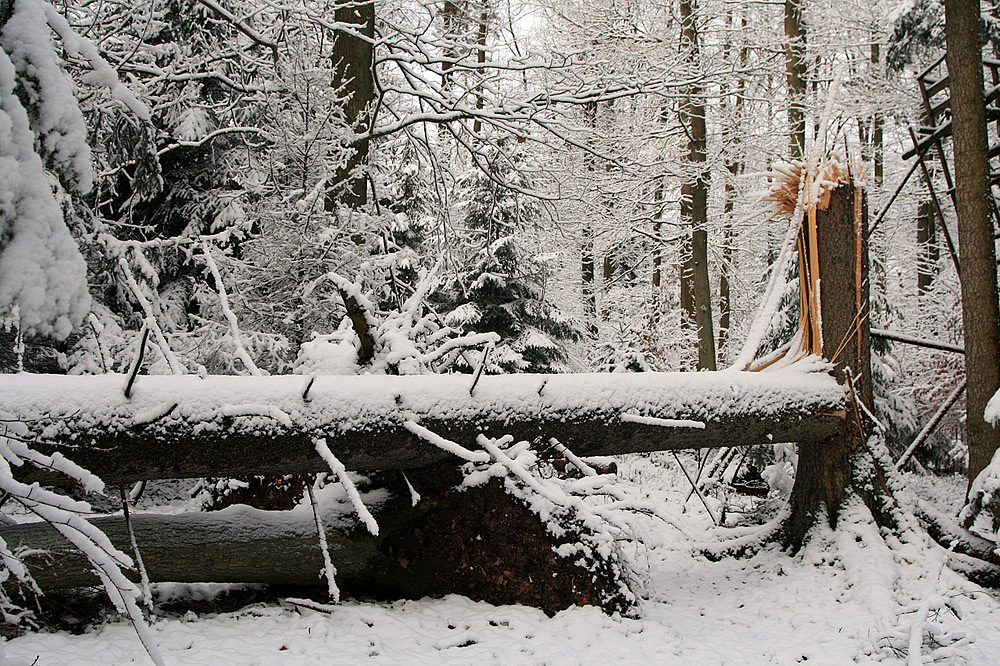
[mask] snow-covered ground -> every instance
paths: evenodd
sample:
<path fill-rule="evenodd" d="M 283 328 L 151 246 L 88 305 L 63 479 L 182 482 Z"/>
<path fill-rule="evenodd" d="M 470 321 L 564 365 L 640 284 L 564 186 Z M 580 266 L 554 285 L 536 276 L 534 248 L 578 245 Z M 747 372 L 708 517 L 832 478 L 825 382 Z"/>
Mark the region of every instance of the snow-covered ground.
<path fill-rule="evenodd" d="M 944 552 L 914 537 L 907 541 L 880 539 L 860 508 L 852 508 L 838 532 L 820 531 L 805 552 L 793 557 L 771 548 L 748 558 L 712 562 L 692 553 L 692 545 L 674 528 L 653 518 L 641 518 L 642 543 L 629 554 L 645 577 L 642 603 L 635 618 L 610 617 L 595 608 L 572 608 L 550 618 L 533 608 L 498 607 L 457 597 L 388 603 L 347 601 L 322 613 L 291 603 L 250 606 L 236 612 L 215 615 L 160 618 L 151 628 L 168 664 L 192 666 L 342 664 L 682 664 L 686 666 L 782 664 L 962 664 L 992 666 L 1000 662 L 1000 601 L 941 566 Z M 32 633 L 0 644 L 0 665 L 10 666 L 150 664 L 130 624 L 117 621 L 78 636 L 61 633 Z M 678 512 L 687 490 L 671 456 L 631 456 L 620 464 L 621 484 L 637 499 L 666 502 Z M 705 542 L 718 538 L 695 497 L 678 519 Z"/>

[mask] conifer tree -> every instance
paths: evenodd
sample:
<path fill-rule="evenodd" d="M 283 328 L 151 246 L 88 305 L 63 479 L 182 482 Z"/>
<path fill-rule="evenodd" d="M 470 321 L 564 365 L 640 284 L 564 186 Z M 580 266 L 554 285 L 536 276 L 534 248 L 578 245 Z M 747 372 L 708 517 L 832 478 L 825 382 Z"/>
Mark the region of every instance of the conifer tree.
<path fill-rule="evenodd" d="M 548 268 L 528 247 L 523 234 L 536 224 L 540 211 L 531 199 L 520 192 L 529 188 L 530 182 L 514 163 L 500 159 L 492 161 L 494 171 L 488 174 L 478 170 L 469 171 L 458 180 L 459 206 L 469 241 L 467 265 L 457 268 L 437 295 L 443 302 L 447 324 L 476 332 L 496 332 L 501 339 L 487 360 L 486 370 L 495 373 L 524 372 L 551 372 L 560 369 L 567 358 L 564 343 L 580 339 L 581 332 L 576 321 L 562 314 L 544 294 Z"/>

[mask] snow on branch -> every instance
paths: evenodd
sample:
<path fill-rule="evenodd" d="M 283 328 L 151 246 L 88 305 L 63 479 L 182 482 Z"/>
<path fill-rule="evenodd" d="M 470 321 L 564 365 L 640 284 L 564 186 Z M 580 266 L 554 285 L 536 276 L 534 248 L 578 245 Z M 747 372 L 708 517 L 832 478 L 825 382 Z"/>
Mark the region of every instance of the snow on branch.
<path fill-rule="evenodd" d="M 243 338 L 236 316 L 230 307 L 227 293 L 220 272 L 207 242 L 202 242 L 202 248 L 206 263 L 215 282 L 218 291 L 220 307 L 230 327 L 230 333 L 237 355 L 243 363 L 249 373 L 256 376 L 263 374 L 247 350 Z"/>
<path fill-rule="evenodd" d="M 30 0 L 40 4 L 44 10 L 46 19 L 51 28 L 58 34 L 68 55 L 82 58 L 90 64 L 92 72 L 83 78 L 88 83 L 105 87 L 110 91 L 112 96 L 123 104 L 139 119 L 147 122 L 151 120 L 151 113 L 148 107 L 137 98 L 120 80 L 116 72 L 100 54 L 94 44 L 74 31 L 64 17 L 50 4 L 42 0 Z"/>
<path fill-rule="evenodd" d="M 319 438 L 314 441 L 316 450 L 336 476 L 347 493 L 350 500 L 358 515 L 364 523 L 369 532 L 374 536 L 378 536 L 379 528 L 375 519 L 364 504 L 356 487 L 350 478 L 344 465 L 333 455 L 328 446 L 325 438 Z"/>
<path fill-rule="evenodd" d="M 687 419 L 664 419 L 627 413 L 621 415 L 621 420 L 627 422 L 665 427 L 705 429 L 705 423 L 702 421 L 698 421 Z"/>
<path fill-rule="evenodd" d="M 321 436 L 344 465 L 355 471 L 418 467 L 447 459 L 449 454 L 437 446 L 422 446 L 425 436 L 412 422 L 453 442 L 474 441 L 477 434 L 511 434 L 520 439 L 545 442 L 554 436 L 581 456 L 687 448 L 763 444 L 786 441 L 820 441 L 842 423 L 845 392 L 826 372 L 800 372 L 794 366 L 764 373 L 741 372 L 530 375 L 484 375 L 470 397 L 468 375 L 316 375 L 303 400 L 303 376 L 144 376 L 127 399 L 122 393 L 123 375 L 77 376 L 9 375 L 0 384 L 0 404 L 30 426 L 24 438 L 49 443 L 40 451 L 72 451 L 73 459 L 115 485 L 150 478 L 150 474 L 170 474 L 176 477 L 317 472 L 326 470 L 312 443 Z M 705 427 L 664 427 L 621 421 L 622 413 L 654 418 L 704 422 Z M 138 420 L 162 413 L 159 419 L 138 425 Z M 165 441 L 174 455 L 168 460 L 163 455 Z M 176 403 L 168 414 L 160 411 Z"/>
<path fill-rule="evenodd" d="M 11 465 L 19 467 L 27 463 L 50 470 L 56 470 L 83 484 L 90 491 L 103 489 L 103 483 L 95 476 L 66 460 L 60 455 L 45 456 L 30 449 L 20 438 L 23 424 L 14 423 L 0 435 L 0 490 L 28 511 L 48 523 L 85 555 L 90 562 L 117 610 L 128 617 L 154 664 L 162 666 L 164 662 L 136 603 L 141 594 L 137 587 L 123 574 L 122 569 L 133 567 L 131 558 L 115 548 L 105 534 L 88 522 L 83 514 L 88 513 L 90 506 L 41 487 L 36 483 L 26 484 L 14 478 Z M 12 575 L 16 580 L 37 591 L 37 587 L 28 572 L 4 541 L 0 539 L 1 583 Z M 26 614 L 18 610 L 0 586 L 0 611 L 5 619 L 24 619 Z"/>
<path fill-rule="evenodd" d="M 403 425 L 404 428 L 426 441 L 449 453 L 453 454 L 469 462 L 487 462 L 490 456 L 481 451 L 472 451 L 456 443 L 446 439 L 411 420 L 406 420 Z"/>

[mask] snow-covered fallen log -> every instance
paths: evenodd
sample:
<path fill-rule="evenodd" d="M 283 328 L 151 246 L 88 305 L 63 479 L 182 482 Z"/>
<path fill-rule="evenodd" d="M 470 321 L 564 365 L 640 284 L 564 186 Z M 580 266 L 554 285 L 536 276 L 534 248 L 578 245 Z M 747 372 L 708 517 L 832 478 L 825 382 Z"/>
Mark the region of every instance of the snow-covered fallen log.
<path fill-rule="evenodd" d="M 290 512 L 261 511 L 242 505 L 236 505 L 220 512 L 176 514 L 133 513 L 132 522 L 150 579 L 154 582 L 226 582 L 319 585 L 323 561 L 313 517 L 305 506 Z M 41 521 L 17 525 L 0 525 L 0 536 L 14 549 L 28 549 L 22 558 L 41 590 L 97 585 L 99 581 L 86 557 L 49 524 Z M 340 578 L 348 584 L 365 576 L 378 553 L 374 540 L 363 531 L 351 529 L 357 524 L 352 514 L 341 511 L 325 511 L 323 520 L 328 541 Z M 123 552 L 129 552 L 129 539 L 123 515 L 88 517 L 89 522 L 98 528 Z"/>
<path fill-rule="evenodd" d="M 559 493 L 567 488 L 551 480 L 536 482 L 568 503 L 557 506 L 486 464 L 473 484 L 456 465 L 443 464 L 406 473 L 379 473 L 378 486 L 361 493 L 360 499 L 378 518 L 380 529 L 376 537 L 358 519 L 348 495 L 332 484 L 317 491 L 331 568 L 335 568 L 338 592 L 397 598 L 461 594 L 498 605 L 519 604 L 533 605 L 551 614 L 574 605 L 597 605 L 609 612 L 624 612 L 633 602 L 631 570 L 621 561 L 615 538 L 623 522 L 612 520 L 609 528 L 578 500 Z M 262 511 L 238 505 L 217 512 L 170 515 L 132 512 L 132 523 L 150 581 L 159 582 L 227 582 L 319 586 L 325 565 L 310 507 L 301 503 L 289 512 Z M 86 559 L 45 522 L 0 526 L 0 536 L 20 555 L 42 591 L 95 584 L 97 580 Z M 123 515 L 90 518 L 119 548 L 127 548 L 129 538 Z M 532 456 L 522 451 L 506 462 L 516 468 Z M 414 485 L 423 498 L 415 503 L 410 493 Z"/>
<path fill-rule="evenodd" d="M 397 376 L 141 376 L 125 398 L 125 376 L 7 375 L 0 380 L 0 411 L 28 425 L 34 446 L 45 453 L 59 452 L 114 485 L 146 479 L 326 472 L 326 464 L 316 451 L 315 440 L 324 437 L 333 455 L 350 470 L 411 469 L 455 458 L 405 426 L 411 421 L 458 445 L 474 449 L 478 434 L 546 442 L 553 437 L 583 456 L 794 441 L 819 442 L 829 437 L 843 421 L 844 391 L 831 376 L 824 372 L 807 372 L 791 367 L 779 371 L 754 373 L 734 372 L 483 376 L 474 387 L 467 375 Z"/>

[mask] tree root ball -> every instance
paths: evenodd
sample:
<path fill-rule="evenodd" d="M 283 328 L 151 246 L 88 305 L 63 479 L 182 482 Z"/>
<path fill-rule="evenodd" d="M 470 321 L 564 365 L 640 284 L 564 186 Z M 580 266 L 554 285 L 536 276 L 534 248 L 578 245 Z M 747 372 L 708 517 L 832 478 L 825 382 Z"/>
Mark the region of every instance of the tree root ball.
<path fill-rule="evenodd" d="M 380 545 L 381 552 L 405 574 L 411 593 L 437 596 L 454 593 L 495 604 L 520 604 L 539 608 L 550 615 L 574 605 L 596 605 L 608 612 L 626 612 L 631 605 L 616 562 L 560 556 L 555 551 L 560 545 L 575 542 L 580 535 L 576 525 L 563 525 L 568 531 L 561 537 L 554 536 L 538 516 L 527 507 L 524 501 L 507 493 L 501 480 L 495 479 L 481 486 L 457 490 L 462 477 L 454 467 L 440 466 L 406 473 L 410 482 L 422 497 L 401 525 L 392 529 Z M 404 482 L 402 491 L 395 489 L 401 496 L 410 497 Z"/>

